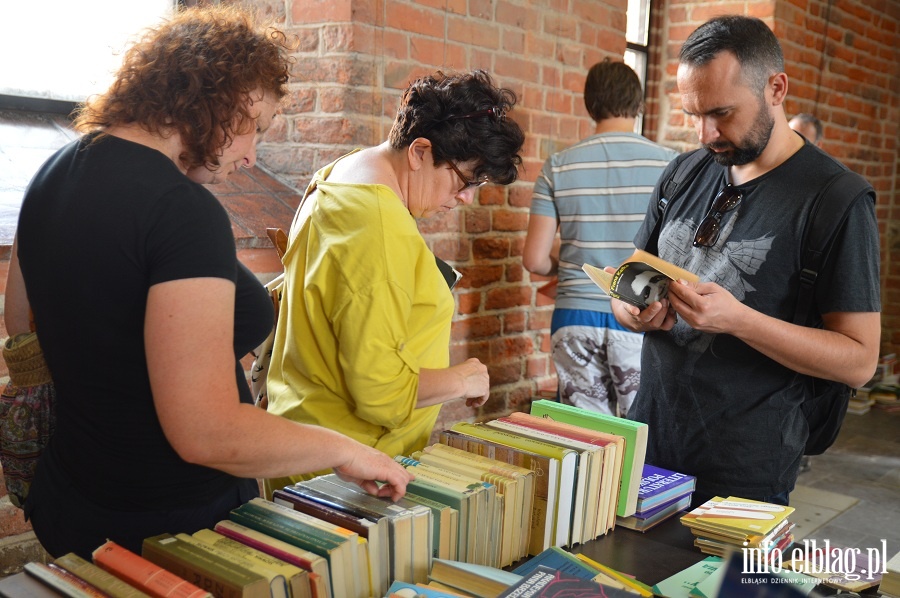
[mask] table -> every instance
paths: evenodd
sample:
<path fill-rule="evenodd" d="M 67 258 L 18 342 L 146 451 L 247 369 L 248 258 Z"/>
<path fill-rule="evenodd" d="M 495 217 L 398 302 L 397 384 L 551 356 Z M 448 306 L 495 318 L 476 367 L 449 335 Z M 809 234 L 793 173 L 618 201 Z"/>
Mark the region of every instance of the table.
<path fill-rule="evenodd" d="M 679 516 L 674 516 L 643 533 L 619 526 L 604 536 L 570 549 L 573 553 L 581 553 L 594 560 L 626 574 L 632 575 L 638 580 L 651 586 L 673 575 L 702 560 L 708 556 L 693 546 L 693 536 L 690 529 L 681 524 Z"/>

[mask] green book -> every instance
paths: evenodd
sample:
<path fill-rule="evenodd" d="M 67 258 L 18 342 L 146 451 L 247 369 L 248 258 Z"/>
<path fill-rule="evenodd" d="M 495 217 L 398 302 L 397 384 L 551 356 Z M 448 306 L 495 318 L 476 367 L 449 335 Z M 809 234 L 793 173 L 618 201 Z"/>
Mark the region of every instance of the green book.
<path fill-rule="evenodd" d="M 635 514 L 639 489 L 645 458 L 648 433 L 648 426 L 644 423 L 586 410 L 573 406 L 542 399 L 532 403 L 531 410 L 532 415 L 547 417 L 554 420 L 579 426 L 592 430 L 616 434 L 625 438 L 625 450 L 621 483 L 617 508 L 617 516 L 626 517 Z"/>
<path fill-rule="evenodd" d="M 270 598 L 270 585 L 266 578 L 249 570 L 236 566 L 230 562 L 169 534 L 163 534 L 144 539 L 142 545 L 142 557 L 220 598 Z"/>
<path fill-rule="evenodd" d="M 456 541 L 458 530 L 458 511 L 449 505 L 407 491 L 404 496 L 406 500 L 423 505 L 431 509 L 433 516 L 432 520 L 433 528 L 433 558 L 450 559 L 452 550 L 455 559 Z"/>
<path fill-rule="evenodd" d="M 354 584 L 352 576 L 361 577 L 361 572 L 354 571 L 352 566 L 353 558 L 351 552 L 358 548 L 340 537 L 272 510 L 263 508 L 258 505 L 248 502 L 231 511 L 228 517 L 233 521 L 252 529 L 324 557 L 328 560 L 331 583 L 334 596 L 354 596 Z"/>

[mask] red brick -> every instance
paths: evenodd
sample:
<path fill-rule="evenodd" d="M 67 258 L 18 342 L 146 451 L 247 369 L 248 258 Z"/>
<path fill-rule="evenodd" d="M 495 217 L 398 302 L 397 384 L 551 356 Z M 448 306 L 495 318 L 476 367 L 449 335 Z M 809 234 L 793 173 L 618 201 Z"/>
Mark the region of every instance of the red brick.
<path fill-rule="evenodd" d="M 491 386 L 494 386 L 514 383 L 520 380 L 522 376 L 522 366 L 518 363 L 505 363 L 507 364 L 491 365 L 488 368 Z"/>
<path fill-rule="evenodd" d="M 492 361 L 499 361 L 523 356 L 530 355 L 534 352 L 534 346 L 532 340 L 525 336 L 509 336 L 489 341 L 491 358 Z"/>
<path fill-rule="evenodd" d="M 465 231 L 470 234 L 484 233 L 491 230 L 491 211 L 485 208 L 469 208 L 465 214 Z"/>
<path fill-rule="evenodd" d="M 458 303 L 458 313 L 462 315 L 476 313 L 479 311 L 481 303 L 481 293 L 476 292 L 474 293 L 461 293 L 457 295 Z"/>
<path fill-rule="evenodd" d="M 472 252 L 473 258 L 477 260 L 498 259 L 503 259 L 509 256 L 510 243 L 508 238 L 489 237 L 487 238 L 477 238 L 472 241 Z"/>
<path fill-rule="evenodd" d="M 503 334 L 508 334 L 525 332 L 527 319 L 525 311 L 517 311 L 515 312 L 508 312 L 503 317 Z"/>
<path fill-rule="evenodd" d="M 462 289 L 469 288 L 480 288 L 500 281 L 503 274 L 503 267 L 494 265 L 472 266 L 466 266 L 462 265 L 457 268 L 463 273 L 463 277 L 459 283 L 458 288 Z"/>
<path fill-rule="evenodd" d="M 488 184 L 480 188 L 478 192 L 478 204 L 482 206 L 495 205 L 504 205 L 506 198 L 506 192 L 507 188 L 505 186 Z"/>
<path fill-rule="evenodd" d="M 515 262 L 516 263 L 511 263 L 506 266 L 506 273 L 505 280 L 511 283 L 524 281 L 525 276 L 525 269 L 521 263 Z"/>
<path fill-rule="evenodd" d="M 492 337 L 498 335 L 501 330 L 501 321 L 499 316 L 490 316 L 470 317 L 463 320 L 457 321 L 451 330 L 451 340 L 474 339 Z"/>
<path fill-rule="evenodd" d="M 522 306 L 531 304 L 533 292 L 532 288 L 529 284 L 528 286 L 511 286 L 492 289 L 488 290 L 485 302 L 485 309 L 489 310 L 502 309 L 506 309 L 517 306 Z"/>

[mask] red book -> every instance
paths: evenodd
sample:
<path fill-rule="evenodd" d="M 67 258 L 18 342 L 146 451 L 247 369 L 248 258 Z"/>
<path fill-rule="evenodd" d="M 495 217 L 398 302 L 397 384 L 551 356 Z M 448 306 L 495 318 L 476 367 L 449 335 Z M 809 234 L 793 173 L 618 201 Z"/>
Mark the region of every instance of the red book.
<path fill-rule="evenodd" d="M 107 541 L 93 552 L 93 560 L 96 565 L 142 591 L 156 598 L 213 598 L 211 594 L 129 550 L 111 541 Z"/>

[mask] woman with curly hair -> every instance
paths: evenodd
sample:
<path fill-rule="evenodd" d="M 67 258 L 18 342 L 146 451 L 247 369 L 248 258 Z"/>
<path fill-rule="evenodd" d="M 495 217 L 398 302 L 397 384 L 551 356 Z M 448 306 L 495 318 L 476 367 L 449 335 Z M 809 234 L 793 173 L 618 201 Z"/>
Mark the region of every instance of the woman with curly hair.
<path fill-rule="evenodd" d="M 293 222 L 285 255 L 285 282 L 267 386 L 269 411 L 302 423 L 327 425 L 391 456 L 405 455 L 426 446 L 443 402 L 460 399 L 472 406 L 481 406 L 490 395 L 487 367 L 476 358 L 449 366 L 449 339 L 455 300 L 415 222 L 473 202 L 476 187 L 488 182 L 507 185 L 517 179 L 524 133 L 507 115 L 517 99 L 511 90 L 496 87 L 486 72 L 437 74 L 416 79 L 404 93 L 387 142 L 346 155 L 316 172 Z M 304 476 L 266 480 L 266 494 Z"/>
<path fill-rule="evenodd" d="M 22 331 L 30 307 L 58 397 L 56 431 L 40 461 L 24 509 L 41 544 L 54 557 L 72 551 L 86 558 L 108 538 L 138 552 L 144 538 L 165 532 L 191 532 L 212 526 L 231 510 L 259 493 L 256 479 L 330 468 L 371 492 L 397 499 L 411 476 L 382 453 L 328 429 L 294 423 L 255 408 L 239 360 L 266 337 L 272 327 L 272 306 L 265 290 L 238 260 L 228 214 L 203 184 L 221 181 L 238 169 L 254 165 L 257 136 L 270 125 L 288 83 L 290 44 L 279 30 L 257 28 L 250 15 L 232 6 L 183 10 L 147 33 L 128 51 L 109 91 L 84 104 L 74 123 L 85 136 L 58 151 L 41 168 L 27 189 L 20 216 L 6 317 L 10 334 Z"/>

